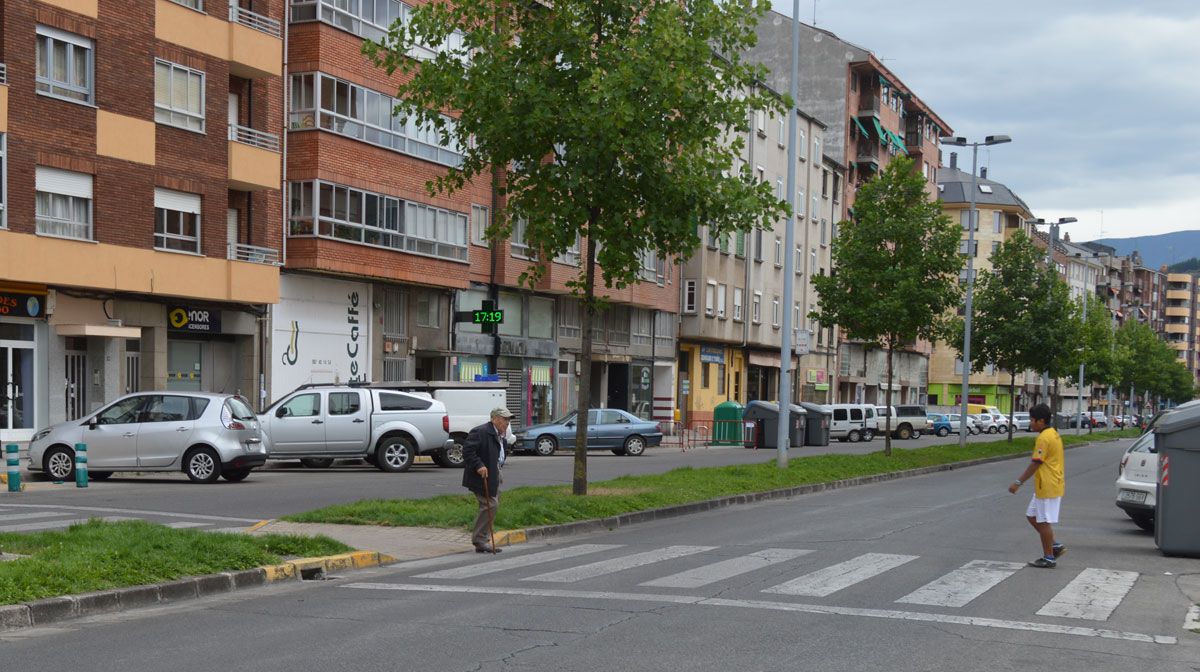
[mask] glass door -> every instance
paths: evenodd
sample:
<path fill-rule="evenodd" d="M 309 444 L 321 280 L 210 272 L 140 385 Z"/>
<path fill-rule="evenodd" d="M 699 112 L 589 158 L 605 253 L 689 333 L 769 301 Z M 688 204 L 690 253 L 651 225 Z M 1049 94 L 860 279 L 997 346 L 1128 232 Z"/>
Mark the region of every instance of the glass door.
<path fill-rule="evenodd" d="M 30 439 L 36 429 L 34 375 L 34 349 L 32 343 L 28 344 L 10 341 L 0 341 L 0 432 L 4 433 L 3 440 L 25 441 Z"/>

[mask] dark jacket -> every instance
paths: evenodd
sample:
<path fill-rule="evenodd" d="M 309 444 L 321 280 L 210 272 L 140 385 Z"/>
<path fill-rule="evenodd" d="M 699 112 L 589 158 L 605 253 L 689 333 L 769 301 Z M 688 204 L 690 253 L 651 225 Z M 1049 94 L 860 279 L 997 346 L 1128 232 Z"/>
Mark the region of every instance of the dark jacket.
<path fill-rule="evenodd" d="M 493 424 L 489 421 L 470 430 L 463 449 L 464 465 L 462 485 L 478 495 L 484 494 L 483 480 L 476 471 L 481 466 L 486 466 L 488 470 L 488 494 L 494 497 L 498 496 L 500 488 L 499 473 L 500 442 L 504 439 L 499 436 Z"/>

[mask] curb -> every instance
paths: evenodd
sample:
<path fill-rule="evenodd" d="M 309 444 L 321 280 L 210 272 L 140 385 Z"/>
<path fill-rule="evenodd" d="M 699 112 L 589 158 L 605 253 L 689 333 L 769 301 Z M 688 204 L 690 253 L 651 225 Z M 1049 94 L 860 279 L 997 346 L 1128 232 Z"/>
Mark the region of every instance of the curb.
<path fill-rule="evenodd" d="M 337 555 L 298 559 L 275 565 L 240 571 L 225 572 L 160 583 L 43 599 L 32 602 L 0 606 L 0 633 L 86 617 L 174 603 L 241 590 L 263 587 L 272 583 L 291 580 L 323 580 L 330 573 L 366 568 L 395 563 L 396 559 L 386 554 L 368 551 L 359 551 Z"/>

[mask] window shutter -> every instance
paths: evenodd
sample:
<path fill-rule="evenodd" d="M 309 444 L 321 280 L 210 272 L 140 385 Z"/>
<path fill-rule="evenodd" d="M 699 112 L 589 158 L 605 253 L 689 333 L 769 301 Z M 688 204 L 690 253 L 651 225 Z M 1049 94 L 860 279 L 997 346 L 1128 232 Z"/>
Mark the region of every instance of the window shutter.
<path fill-rule="evenodd" d="M 200 215 L 201 198 L 199 195 L 159 188 L 155 188 L 155 207 L 175 211 Z"/>
<path fill-rule="evenodd" d="M 89 199 L 93 199 L 93 176 L 89 174 L 62 170 L 48 167 L 37 166 L 35 182 L 37 191 L 77 197 Z"/>

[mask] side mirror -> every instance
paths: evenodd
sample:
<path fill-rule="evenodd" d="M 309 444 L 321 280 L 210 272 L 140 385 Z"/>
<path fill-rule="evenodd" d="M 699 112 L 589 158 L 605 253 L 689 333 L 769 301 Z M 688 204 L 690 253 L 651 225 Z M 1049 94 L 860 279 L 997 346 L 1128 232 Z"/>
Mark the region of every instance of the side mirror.
<path fill-rule="evenodd" d="M 88 419 L 87 426 L 89 430 L 95 430 L 99 426 L 95 417 Z"/>
<path fill-rule="evenodd" d="M 573 420 L 566 422 L 564 426 L 571 428 L 575 427 L 576 424 L 574 420 Z"/>
<path fill-rule="evenodd" d="M 281 418 L 285 417 L 290 415 L 290 410 L 285 406 L 281 406 L 275 413 L 276 417 Z"/>

